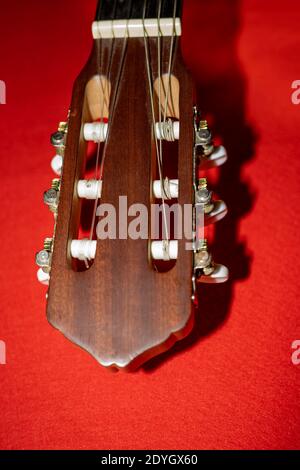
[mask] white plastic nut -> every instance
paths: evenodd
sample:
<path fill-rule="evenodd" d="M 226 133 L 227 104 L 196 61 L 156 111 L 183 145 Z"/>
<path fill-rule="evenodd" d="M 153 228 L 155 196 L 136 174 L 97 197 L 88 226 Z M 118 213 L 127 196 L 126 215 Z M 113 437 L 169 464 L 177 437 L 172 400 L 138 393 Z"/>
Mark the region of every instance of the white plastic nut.
<path fill-rule="evenodd" d="M 92 25 L 92 33 L 94 39 L 115 38 L 123 38 L 128 35 L 129 38 L 138 37 L 142 38 L 146 35 L 148 37 L 156 37 L 160 34 L 163 36 L 172 36 L 174 35 L 181 36 L 181 22 L 180 18 L 175 18 L 175 22 L 172 17 L 170 18 L 160 18 L 159 20 L 156 18 L 137 19 L 105 21 L 106 20 L 98 21 L 94 21 Z"/>
<path fill-rule="evenodd" d="M 94 259 L 96 254 L 97 241 L 95 240 L 83 239 L 81 240 L 72 240 L 71 245 L 71 255 L 72 257 L 83 261 L 88 260 Z"/>
<path fill-rule="evenodd" d="M 102 180 L 98 180 L 92 179 L 90 180 L 79 180 L 77 185 L 77 189 L 78 197 L 93 200 L 99 199 L 101 197 L 102 185 Z"/>
<path fill-rule="evenodd" d="M 61 155 L 55 155 L 52 160 L 51 163 L 51 167 L 55 174 L 59 176 L 61 175 L 62 169 L 63 159 Z"/>
<path fill-rule="evenodd" d="M 42 268 L 39 268 L 37 272 L 37 278 L 39 282 L 45 285 L 48 285 L 49 283 L 50 277 L 49 273 L 45 273 Z"/>
<path fill-rule="evenodd" d="M 97 143 L 100 142 L 104 142 L 106 139 L 107 134 L 108 130 L 108 124 L 106 123 L 100 122 L 96 122 L 94 123 L 88 123 L 84 124 L 83 132 L 84 134 L 84 139 L 87 141 L 92 141 Z"/>
<path fill-rule="evenodd" d="M 171 240 L 169 241 L 155 241 L 151 242 L 151 254 L 153 259 L 156 260 L 162 260 L 166 261 L 173 260 L 177 259 L 178 255 L 178 241 L 176 240 Z"/>
<path fill-rule="evenodd" d="M 165 179 L 164 182 L 164 187 L 165 195 L 163 195 L 168 197 L 166 198 L 178 198 L 179 190 L 179 183 L 178 179 L 169 180 Z M 159 199 L 162 198 L 162 185 L 160 180 L 154 180 L 153 183 L 153 191 L 154 197 Z"/>

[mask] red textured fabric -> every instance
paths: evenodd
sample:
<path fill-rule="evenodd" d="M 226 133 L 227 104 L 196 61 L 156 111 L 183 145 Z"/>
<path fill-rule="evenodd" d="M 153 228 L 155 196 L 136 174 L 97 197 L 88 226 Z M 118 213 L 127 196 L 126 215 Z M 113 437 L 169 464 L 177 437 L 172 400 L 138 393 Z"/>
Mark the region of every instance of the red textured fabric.
<path fill-rule="evenodd" d="M 298 217 L 300 164 L 299 151 L 299 125 L 300 107 L 291 103 L 291 83 L 300 77 L 299 0 L 243 0 L 185 0 L 183 35 L 183 50 L 187 61 L 197 80 L 199 99 L 202 109 L 209 113 L 216 132 L 223 140 L 229 152 L 229 160 L 218 175 L 216 188 L 230 206 L 230 215 L 216 228 L 215 257 L 231 268 L 231 282 L 226 285 L 201 287 L 200 306 L 194 333 L 173 349 L 134 374 L 111 373 L 99 366 L 94 359 L 67 340 L 47 323 L 45 315 L 45 289 L 37 283 L 34 256 L 44 237 L 52 233 L 52 218 L 43 206 L 41 197 L 52 176 L 49 166 L 52 153 L 48 137 L 59 121 L 65 118 L 75 77 L 87 59 L 91 45 L 90 25 L 95 11 L 95 1 L 63 0 L 50 2 L 5 0 L 1 3 L 0 54 L 0 78 L 7 84 L 7 105 L 0 105 L 1 203 L 0 339 L 7 343 L 7 365 L 0 365 L 0 448 L 5 449 L 117 449 L 168 449 L 185 448 L 208 449 L 291 449 L 300 447 L 300 367 L 291 362 L 292 342 L 300 338 L 299 305 L 299 221 Z"/>

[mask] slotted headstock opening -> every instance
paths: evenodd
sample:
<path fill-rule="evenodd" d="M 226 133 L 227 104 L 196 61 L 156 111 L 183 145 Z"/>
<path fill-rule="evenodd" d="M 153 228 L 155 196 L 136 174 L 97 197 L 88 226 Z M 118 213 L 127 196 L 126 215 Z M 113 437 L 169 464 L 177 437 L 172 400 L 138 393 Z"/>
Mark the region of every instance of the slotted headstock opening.
<path fill-rule="evenodd" d="M 175 75 L 166 73 L 161 74 L 159 69 L 154 84 L 155 134 L 153 139 L 152 152 L 152 174 L 151 197 L 152 201 L 157 207 L 153 213 L 151 220 L 151 233 L 158 234 L 158 239 L 163 240 L 167 236 L 170 241 L 178 239 L 178 233 L 182 226 L 181 214 L 178 210 L 179 181 L 178 170 L 178 154 L 179 148 L 178 144 L 180 135 L 180 88 L 179 81 Z M 155 259 L 151 256 L 150 261 L 154 269 L 158 272 L 166 272 L 172 269 L 176 263 L 176 259 L 164 260 L 159 260 Z"/>
<path fill-rule="evenodd" d="M 101 196 L 102 182 L 101 178 L 102 170 L 102 161 L 105 143 L 105 136 L 107 129 L 109 118 L 109 114 L 111 90 L 111 84 L 107 77 L 103 75 L 97 74 L 90 78 L 86 84 L 83 101 L 83 106 L 81 122 L 81 129 L 79 139 L 77 173 L 74 186 L 74 205 L 76 210 L 73 213 L 73 219 L 72 223 L 73 227 L 74 240 L 80 240 L 87 239 L 95 242 L 97 239 L 96 231 L 95 216 L 98 205 L 101 200 Z M 93 263 L 94 258 L 82 260 L 71 256 L 72 268 L 76 271 L 83 271 L 90 268 Z"/>

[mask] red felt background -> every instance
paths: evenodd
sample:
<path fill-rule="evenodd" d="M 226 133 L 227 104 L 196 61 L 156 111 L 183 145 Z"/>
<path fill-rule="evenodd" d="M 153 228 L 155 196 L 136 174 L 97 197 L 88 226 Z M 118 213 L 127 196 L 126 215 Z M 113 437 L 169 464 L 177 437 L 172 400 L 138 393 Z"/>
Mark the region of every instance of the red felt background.
<path fill-rule="evenodd" d="M 277 1 L 273 0 L 185 0 L 183 35 L 183 48 L 186 59 L 197 80 L 200 101 L 204 110 L 211 113 L 215 129 L 227 146 L 230 160 L 221 171 L 218 191 L 230 206 L 230 215 L 217 226 L 215 256 L 231 268 L 231 282 L 226 285 L 201 287 L 201 310 L 192 336 L 136 373 L 128 375 L 123 373 L 113 374 L 98 365 L 94 359 L 67 340 L 47 323 L 45 315 L 45 289 L 37 283 L 34 256 L 44 237 L 52 233 L 53 219 L 43 206 L 41 197 L 52 176 L 49 166 L 52 153 L 48 138 L 59 120 L 65 119 L 74 78 L 87 59 L 91 45 L 90 25 L 95 11 L 95 0 L 0 1 L 0 78 L 7 84 L 7 105 L 0 105 L 1 205 L 0 337 L 7 345 L 7 365 L 0 365 L 0 449 L 139 448 L 288 449 L 300 447 L 300 367 L 291 363 L 291 343 L 300 337 L 299 280 L 299 141 L 300 107 L 291 103 L 291 82 L 300 78 L 300 0 Z"/>

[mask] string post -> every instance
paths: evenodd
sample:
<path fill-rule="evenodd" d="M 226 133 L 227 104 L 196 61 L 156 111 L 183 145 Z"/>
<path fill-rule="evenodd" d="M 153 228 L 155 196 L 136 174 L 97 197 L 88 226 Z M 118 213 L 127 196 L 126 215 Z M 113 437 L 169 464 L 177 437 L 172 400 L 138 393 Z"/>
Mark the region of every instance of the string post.
<path fill-rule="evenodd" d="M 179 139 L 180 128 L 179 121 L 174 121 L 173 122 L 171 118 L 169 118 L 165 121 L 161 122 L 156 122 L 155 126 L 156 136 L 158 140 L 174 141 Z"/>
<path fill-rule="evenodd" d="M 77 184 L 77 191 L 78 197 L 87 199 L 92 200 L 97 200 L 101 198 L 102 186 L 102 180 L 90 179 L 88 180 L 79 180 Z"/>
<path fill-rule="evenodd" d="M 72 240 L 71 245 L 71 256 L 85 262 L 88 261 L 95 259 L 96 254 L 97 242 L 96 240 L 83 239 L 81 240 Z"/>

